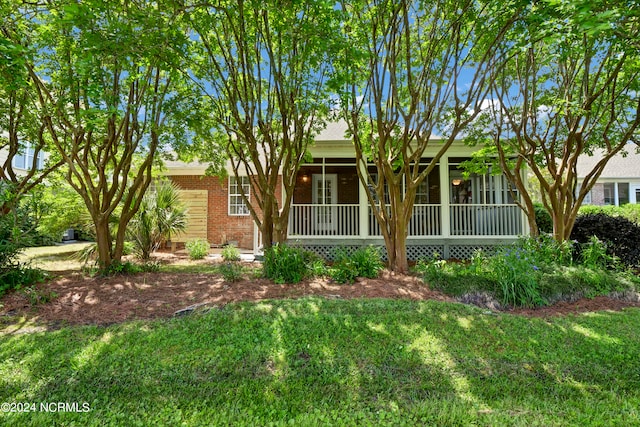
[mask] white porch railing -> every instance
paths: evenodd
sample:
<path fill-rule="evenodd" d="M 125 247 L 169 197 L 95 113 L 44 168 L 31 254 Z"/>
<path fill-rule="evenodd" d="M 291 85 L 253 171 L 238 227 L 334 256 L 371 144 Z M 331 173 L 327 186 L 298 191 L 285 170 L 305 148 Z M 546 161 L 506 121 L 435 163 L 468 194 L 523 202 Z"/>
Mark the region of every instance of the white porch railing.
<path fill-rule="evenodd" d="M 483 204 L 455 204 L 449 206 L 450 236 L 514 236 L 522 234 L 522 215 L 520 209 L 514 204 L 495 205 Z M 290 207 L 288 234 L 292 237 L 347 236 L 360 236 L 359 205 L 333 205 L 297 204 Z M 442 235 L 442 206 L 433 204 L 414 205 L 413 215 L 409 225 L 408 235 L 413 237 Z M 368 235 L 377 237 L 381 236 L 380 228 L 369 206 L 368 224 L 361 226 L 368 226 Z"/>
<path fill-rule="evenodd" d="M 288 230 L 289 236 L 358 236 L 360 232 L 359 217 L 359 205 L 347 205 L 343 204 L 337 205 L 297 204 L 291 206 L 289 217 L 289 225 Z"/>
<path fill-rule="evenodd" d="M 409 224 L 408 236 L 436 236 L 441 234 L 441 206 L 434 204 L 418 204 L 413 206 L 413 214 Z M 380 227 L 370 207 L 369 209 L 369 228 L 371 236 L 381 236 Z"/>
<path fill-rule="evenodd" d="M 450 205 L 450 225 L 451 235 L 462 236 L 513 236 L 522 234 L 522 215 L 520 210 L 517 205 L 513 204 L 497 205 L 475 204 L 458 204 L 454 205 Z"/>

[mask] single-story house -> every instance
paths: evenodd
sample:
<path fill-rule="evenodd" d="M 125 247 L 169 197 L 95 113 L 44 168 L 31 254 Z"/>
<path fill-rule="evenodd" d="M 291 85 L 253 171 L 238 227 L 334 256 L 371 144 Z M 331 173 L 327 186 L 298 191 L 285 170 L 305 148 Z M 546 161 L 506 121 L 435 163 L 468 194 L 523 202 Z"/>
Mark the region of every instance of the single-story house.
<path fill-rule="evenodd" d="M 622 205 L 628 203 L 640 203 L 640 153 L 636 144 L 630 143 L 624 154 L 618 154 L 610 159 L 599 178 L 585 198 L 583 204 L 602 205 Z M 580 156 L 577 166 L 579 184 L 584 178 L 601 158 L 601 154 L 597 152 L 592 156 Z"/>
<path fill-rule="evenodd" d="M 413 216 L 409 226 L 408 257 L 414 260 L 437 253 L 447 258 L 468 258 L 475 250 L 514 241 L 517 237 L 529 233 L 525 215 L 514 203 L 505 178 L 501 175 L 472 175 L 466 179 L 460 167 L 461 162 L 469 159 L 473 149 L 460 142 L 454 144 L 440 160 L 438 165 L 422 184 L 416 196 Z M 291 207 L 288 230 L 288 242 L 305 248 L 329 258 L 336 246 L 384 245 L 379 227 L 370 209 L 365 188 L 358 179 L 353 144 L 345 138 L 346 123 L 334 122 L 318 135 L 310 150 L 313 160 L 299 169 Z M 181 239 L 203 237 L 215 246 L 233 242 L 244 248 L 254 248 L 260 244 L 260 236 L 239 193 L 240 185 L 249 188 L 248 178 L 242 177 L 239 182 L 232 176 L 225 179 L 204 176 L 206 165 L 195 163 L 168 162 L 165 174 L 181 188 L 192 215 L 190 229 Z M 429 155 L 435 155 L 440 145 L 435 139 L 425 158 L 425 164 L 429 161 Z"/>

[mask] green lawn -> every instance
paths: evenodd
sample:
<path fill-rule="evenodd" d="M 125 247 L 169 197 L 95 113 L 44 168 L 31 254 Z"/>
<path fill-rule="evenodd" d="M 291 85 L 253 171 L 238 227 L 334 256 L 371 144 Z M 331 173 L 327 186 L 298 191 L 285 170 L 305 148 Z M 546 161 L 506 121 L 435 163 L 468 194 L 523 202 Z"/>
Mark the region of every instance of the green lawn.
<path fill-rule="evenodd" d="M 76 254 L 91 243 L 88 242 L 79 242 L 53 246 L 33 247 L 25 248 L 20 255 L 19 261 L 24 262 L 29 262 L 32 267 L 41 268 L 48 271 L 77 270 L 81 269 L 83 262 L 78 259 Z"/>
<path fill-rule="evenodd" d="M 129 323 L 107 327 L 75 327 L 49 332 L 0 336 L 0 402 L 26 403 L 59 402 L 89 404 L 89 413 L 0 413 L 1 425 L 188 425 L 388 425 L 625 425 L 640 425 L 640 309 L 535 320 L 507 314 L 494 314 L 475 307 L 430 301 L 346 300 L 307 299 L 234 304 L 200 315 L 163 321 Z"/>

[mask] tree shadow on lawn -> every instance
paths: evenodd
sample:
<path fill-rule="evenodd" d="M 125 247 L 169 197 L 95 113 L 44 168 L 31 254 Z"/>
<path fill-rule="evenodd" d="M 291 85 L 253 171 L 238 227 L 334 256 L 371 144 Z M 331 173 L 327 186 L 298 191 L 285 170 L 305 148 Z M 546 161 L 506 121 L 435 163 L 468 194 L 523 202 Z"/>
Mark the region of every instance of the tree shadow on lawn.
<path fill-rule="evenodd" d="M 87 402 L 92 409 L 86 413 L 13 413 L 0 415 L 11 425 L 46 425 L 76 422 L 92 425 L 117 424 L 257 424 L 293 420 L 295 424 L 324 423 L 408 422 L 418 424 L 577 424 L 588 417 L 618 416 L 621 422 L 631 422 L 639 401 L 638 357 L 640 342 L 632 326 L 640 321 L 639 309 L 543 320 L 493 313 L 459 304 L 408 301 L 370 300 L 335 301 L 316 298 L 231 304 L 201 315 L 154 322 L 135 322 L 107 327 L 75 327 L 47 333 L 0 337 L 1 398 L 6 402 Z"/>

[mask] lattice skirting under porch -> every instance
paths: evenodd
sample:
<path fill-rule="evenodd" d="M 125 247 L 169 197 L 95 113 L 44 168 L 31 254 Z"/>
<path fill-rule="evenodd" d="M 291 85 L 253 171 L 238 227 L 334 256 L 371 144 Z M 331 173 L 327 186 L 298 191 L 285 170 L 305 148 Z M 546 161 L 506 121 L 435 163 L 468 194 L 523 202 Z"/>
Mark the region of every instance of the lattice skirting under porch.
<path fill-rule="evenodd" d="M 483 245 L 479 244 L 474 244 L 470 245 L 446 243 L 442 244 L 415 244 L 407 246 L 407 254 L 409 261 L 417 261 L 424 258 L 430 258 L 437 254 L 439 258 L 450 259 L 470 259 L 476 251 L 481 250 L 485 252 L 491 252 L 495 250 L 498 244 L 506 244 L 510 242 L 500 242 L 496 244 Z M 288 243 L 317 254 L 324 259 L 333 262 L 337 248 L 343 248 L 351 252 L 363 246 L 373 245 L 379 247 L 384 260 L 388 260 L 385 245 L 377 241 L 374 245 L 370 242 L 362 242 L 362 244 L 334 243 L 323 243 L 292 241 Z"/>

